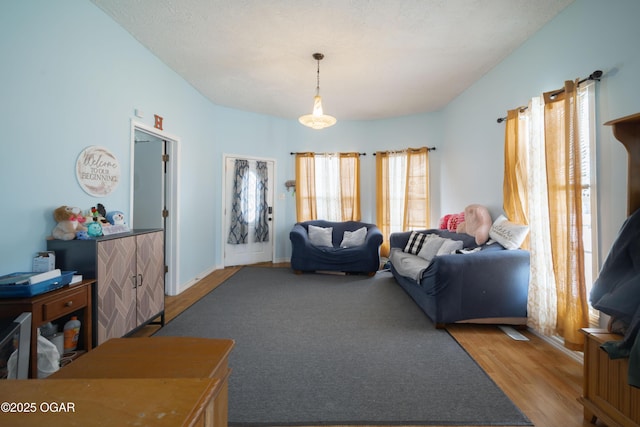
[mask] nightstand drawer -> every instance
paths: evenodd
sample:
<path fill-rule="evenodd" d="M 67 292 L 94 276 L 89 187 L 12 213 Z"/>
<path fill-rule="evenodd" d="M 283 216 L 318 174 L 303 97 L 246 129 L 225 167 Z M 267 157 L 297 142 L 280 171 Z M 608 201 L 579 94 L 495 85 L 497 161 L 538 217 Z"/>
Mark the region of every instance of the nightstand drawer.
<path fill-rule="evenodd" d="M 44 303 L 42 307 L 43 322 L 46 322 L 60 317 L 73 312 L 87 305 L 88 296 L 86 287 L 78 288 L 77 292 L 69 293 L 60 297 Z"/>

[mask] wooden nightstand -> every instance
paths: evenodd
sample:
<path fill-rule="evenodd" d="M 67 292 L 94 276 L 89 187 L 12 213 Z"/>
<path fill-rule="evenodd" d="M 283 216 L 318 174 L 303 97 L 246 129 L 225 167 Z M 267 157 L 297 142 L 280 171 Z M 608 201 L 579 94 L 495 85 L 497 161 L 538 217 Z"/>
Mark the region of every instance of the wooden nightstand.
<path fill-rule="evenodd" d="M 92 285 L 96 280 L 86 280 L 78 284 L 63 287 L 55 290 L 31 297 L 0 299 L 0 317 L 16 316 L 24 312 L 32 312 L 32 317 L 30 363 L 29 374 L 30 378 L 37 378 L 37 328 L 48 322 L 55 322 L 76 313 L 81 321 L 81 335 L 78 348 L 81 351 L 89 351 L 92 347 Z M 59 325 L 61 330 L 63 325 Z"/>

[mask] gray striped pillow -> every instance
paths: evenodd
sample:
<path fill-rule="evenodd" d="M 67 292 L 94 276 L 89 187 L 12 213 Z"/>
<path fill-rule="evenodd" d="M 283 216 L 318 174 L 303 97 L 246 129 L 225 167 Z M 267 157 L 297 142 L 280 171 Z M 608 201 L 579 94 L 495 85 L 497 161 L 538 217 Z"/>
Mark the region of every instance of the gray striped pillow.
<path fill-rule="evenodd" d="M 427 235 L 423 233 L 415 232 L 417 231 L 412 231 L 406 246 L 405 245 L 404 252 L 416 255 L 419 253 L 427 237 Z"/>

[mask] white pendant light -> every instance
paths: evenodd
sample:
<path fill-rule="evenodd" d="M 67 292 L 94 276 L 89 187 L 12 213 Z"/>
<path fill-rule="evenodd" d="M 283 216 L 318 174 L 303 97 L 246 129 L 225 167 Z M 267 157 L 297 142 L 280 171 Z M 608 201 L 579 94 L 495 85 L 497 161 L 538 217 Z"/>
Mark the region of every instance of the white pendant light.
<path fill-rule="evenodd" d="M 313 129 L 319 130 L 334 125 L 337 121 L 335 117 L 329 115 L 325 115 L 323 112 L 321 96 L 319 94 L 319 77 L 320 73 L 319 68 L 319 63 L 325 56 L 321 53 L 315 53 L 311 56 L 317 61 L 317 81 L 316 94 L 314 98 L 313 113 L 299 117 L 299 122 L 304 125 Z"/>

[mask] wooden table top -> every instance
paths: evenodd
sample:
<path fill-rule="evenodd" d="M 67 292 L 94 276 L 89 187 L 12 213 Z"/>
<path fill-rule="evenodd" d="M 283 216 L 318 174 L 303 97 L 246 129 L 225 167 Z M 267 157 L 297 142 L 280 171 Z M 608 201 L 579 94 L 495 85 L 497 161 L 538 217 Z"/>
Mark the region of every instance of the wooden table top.
<path fill-rule="evenodd" d="M 234 346 L 234 341 L 229 339 L 215 339 L 184 337 L 142 337 L 140 338 L 118 338 L 107 341 L 58 371 L 49 377 L 53 379 L 74 378 L 145 378 L 212 377 L 216 373 L 226 375 L 228 357 Z"/>
<path fill-rule="evenodd" d="M 624 337 L 621 335 L 616 333 L 612 333 L 605 329 L 599 328 L 584 328 L 580 330 L 584 333 L 584 334 L 593 338 L 597 342 L 601 344 L 605 342 L 612 341 L 621 341 Z"/>
<path fill-rule="evenodd" d="M 68 379 L 20 380 L 0 381 L 0 425 L 17 427 L 30 426 L 145 426 L 164 427 L 189 426 L 201 417 L 212 398 L 219 383 L 219 379 L 203 378 L 179 378 L 163 379 L 155 378 L 121 379 L 106 379 Z"/>

